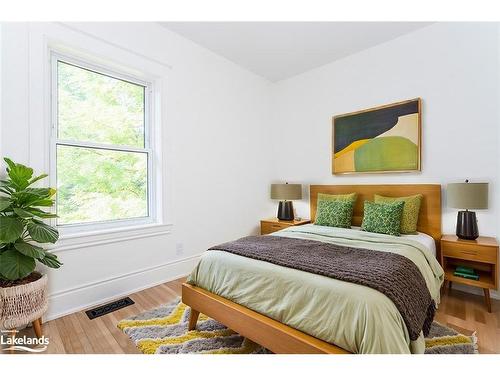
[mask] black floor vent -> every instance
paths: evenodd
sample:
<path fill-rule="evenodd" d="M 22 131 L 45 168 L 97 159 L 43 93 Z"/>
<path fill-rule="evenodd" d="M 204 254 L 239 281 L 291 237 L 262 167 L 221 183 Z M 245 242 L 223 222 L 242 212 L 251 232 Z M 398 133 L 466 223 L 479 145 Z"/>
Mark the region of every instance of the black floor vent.
<path fill-rule="evenodd" d="M 100 306 L 90 310 L 87 310 L 86 313 L 89 319 L 93 319 L 115 311 L 120 309 L 134 304 L 135 302 L 128 297 Z"/>

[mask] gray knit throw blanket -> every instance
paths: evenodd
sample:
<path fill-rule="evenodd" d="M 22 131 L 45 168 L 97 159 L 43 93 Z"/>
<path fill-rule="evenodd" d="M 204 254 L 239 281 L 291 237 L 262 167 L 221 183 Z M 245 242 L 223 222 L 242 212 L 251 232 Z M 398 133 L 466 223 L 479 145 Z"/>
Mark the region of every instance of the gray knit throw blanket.
<path fill-rule="evenodd" d="M 430 329 L 436 309 L 435 304 L 427 288 L 424 278 L 415 264 L 403 256 L 394 253 L 340 246 L 312 240 L 297 239 L 274 236 L 249 236 L 230 242 L 215 246 L 209 249 L 224 251 L 238 255 L 271 263 L 369 287 L 386 295 L 395 305 L 399 311 L 407 327 L 411 340 L 416 340 L 422 330 L 426 336 Z"/>

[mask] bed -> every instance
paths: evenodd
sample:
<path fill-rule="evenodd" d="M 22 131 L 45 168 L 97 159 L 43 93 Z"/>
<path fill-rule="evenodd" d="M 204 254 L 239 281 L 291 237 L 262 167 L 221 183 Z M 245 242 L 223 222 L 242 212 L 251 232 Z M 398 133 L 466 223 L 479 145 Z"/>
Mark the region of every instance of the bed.
<path fill-rule="evenodd" d="M 418 338 L 411 339 L 400 313 L 391 300 L 377 290 L 368 287 L 221 251 L 207 251 L 184 285 L 182 291 L 182 301 L 191 307 L 189 329 L 194 329 L 200 312 L 214 318 L 237 332 L 276 353 L 422 353 L 425 347 L 422 332 Z M 353 212 L 353 229 L 332 228 L 312 225 L 288 228 L 270 235 L 285 238 L 302 239 L 398 254 L 412 261 L 420 271 L 430 294 L 435 302 L 439 304 L 439 291 L 443 278 L 443 272 L 436 259 L 441 235 L 441 185 L 314 185 L 310 186 L 311 220 L 315 221 L 317 193 L 340 194 L 355 192 L 359 195 Z M 418 235 L 396 237 L 360 231 L 357 227 L 361 224 L 364 200 L 372 200 L 374 194 L 389 196 L 407 196 L 419 193 L 424 196 L 419 214 Z"/>

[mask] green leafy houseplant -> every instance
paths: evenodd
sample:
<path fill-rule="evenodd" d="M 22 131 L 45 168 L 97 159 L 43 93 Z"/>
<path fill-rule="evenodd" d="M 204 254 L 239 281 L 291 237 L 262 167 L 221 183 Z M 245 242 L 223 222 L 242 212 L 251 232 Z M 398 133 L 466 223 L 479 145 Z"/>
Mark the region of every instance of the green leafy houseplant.
<path fill-rule="evenodd" d="M 42 220 L 57 217 L 56 215 L 45 211 L 40 208 L 51 207 L 54 203 L 53 197 L 56 191 L 51 188 L 38 188 L 30 187 L 36 182 L 48 176 L 44 174 L 33 177 L 33 169 L 14 162 L 7 158 L 3 158 L 7 164 L 7 180 L 0 180 L 0 280 L 20 280 L 34 273 L 37 261 L 51 268 L 59 268 L 61 264 L 55 255 L 43 249 L 39 244 L 54 243 L 58 240 L 59 235 L 57 230 Z"/>

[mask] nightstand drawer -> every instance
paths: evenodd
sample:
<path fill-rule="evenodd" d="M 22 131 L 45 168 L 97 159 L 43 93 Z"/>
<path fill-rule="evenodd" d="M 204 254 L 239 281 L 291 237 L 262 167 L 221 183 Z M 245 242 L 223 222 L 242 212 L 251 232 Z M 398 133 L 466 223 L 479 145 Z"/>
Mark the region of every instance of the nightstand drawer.
<path fill-rule="evenodd" d="M 292 226 L 297 226 L 306 224 L 310 222 L 308 219 L 302 219 L 290 221 L 281 221 L 275 218 L 271 218 L 267 219 L 260 220 L 261 226 L 261 234 L 263 235 L 272 233 Z"/>
<path fill-rule="evenodd" d="M 472 246 L 467 244 L 462 244 L 456 243 L 450 244 L 442 241 L 442 248 L 443 256 L 451 257 L 455 257 L 461 259 L 483 262 L 488 263 L 496 263 L 497 259 L 497 248 L 487 247 Z"/>
<path fill-rule="evenodd" d="M 261 233 L 263 234 L 267 234 L 275 232 L 281 230 L 290 226 L 289 224 L 280 223 L 262 222 L 261 225 Z"/>

